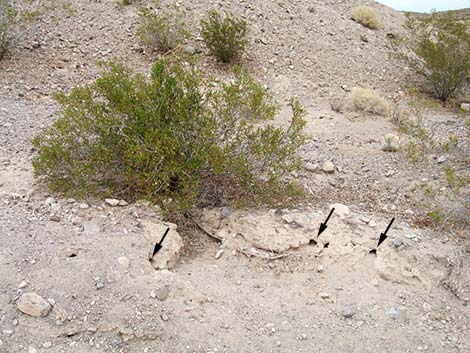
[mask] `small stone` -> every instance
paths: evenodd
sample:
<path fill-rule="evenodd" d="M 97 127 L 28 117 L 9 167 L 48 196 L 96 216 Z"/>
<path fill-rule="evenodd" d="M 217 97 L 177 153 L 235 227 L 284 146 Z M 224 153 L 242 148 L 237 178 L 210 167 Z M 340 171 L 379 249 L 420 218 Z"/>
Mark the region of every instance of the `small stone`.
<path fill-rule="evenodd" d="M 81 225 L 83 221 L 81 217 L 73 217 L 71 220 L 72 224 L 77 225 Z"/>
<path fill-rule="evenodd" d="M 371 228 L 375 228 L 377 225 L 375 221 L 371 220 L 371 222 L 370 220 L 368 224 Z"/>
<path fill-rule="evenodd" d="M 406 314 L 406 312 L 400 308 L 395 307 L 391 307 L 390 311 L 389 309 L 389 314 L 392 318 L 392 319 L 396 320 L 397 319 L 401 319 L 405 318 Z"/>
<path fill-rule="evenodd" d="M 113 199 L 105 199 L 105 203 L 112 207 L 115 207 L 119 205 L 120 201 L 121 200 Z"/>
<path fill-rule="evenodd" d="M 80 203 L 79 206 L 80 209 L 85 210 L 83 209 L 88 209 L 89 207 L 90 206 L 86 203 Z"/>
<path fill-rule="evenodd" d="M 228 218 L 232 213 L 232 209 L 229 207 L 223 207 L 222 212 L 222 217 L 224 218 Z"/>
<path fill-rule="evenodd" d="M 183 50 L 185 54 L 192 55 L 196 54 L 197 51 L 195 47 L 191 46 L 187 45 L 189 46 L 185 46 Z"/>
<path fill-rule="evenodd" d="M 42 344 L 43 349 L 44 348 L 47 349 L 52 347 L 52 342 L 49 341 Z"/>
<path fill-rule="evenodd" d="M 163 301 L 167 298 L 169 294 L 169 290 L 168 286 L 164 286 L 160 288 L 156 291 L 156 298 L 161 301 Z"/>
<path fill-rule="evenodd" d="M 392 134 L 388 134 L 384 136 L 384 144 L 381 149 L 386 152 L 394 152 L 398 151 L 399 147 L 399 137 L 396 135 Z"/>
<path fill-rule="evenodd" d="M 409 209 L 408 209 L 404 211 L 404 214 L 411 216 L 415 214 L 415 212 L 413 210 Z"/>
<path fill-rule="evenodd" d="M 441 164 L 447 161 L 447 157 L 445 156 L 441 156 L 437 158 L 437 163 L 440 164 Z"/>
<path fill-rule="evenodd" d="M 334 208 L 335 209 L 334 214 L 338 215 L 341 218 L 339 219 L 343 219 L 350 215 L 350 211 L 348 206 L 341 204 L 337 203 L 336 204 L 332 204 L 329 208 L 330 210 Z"/>
<path fill-rule="evenodd" d="M 308 162 L 304 165 L 304 169 L 310 172 L 314 172 L 317 171 L 319 166 L 315 163 Z"/>
<path fill-rule="evenodd" d="M 398 236 L 393 239 L 392 244 L 397 248 L 403 245 L 403 241 L 402 241 L 401 237 Z"/>
<path fill-rule="evenodd" d="M 103 281 L 98 279 L 99 280 L 95 280 L 95 287 L 98 291 L 99 290 L 105 287 L 105 285 Z"/>
<path fill-rule="evenodd" d="M 47 316 L 50 311 L 52 307 L 45 299 L 38 295 L 34 293 L 26 293 L 21 295 L 17 303 L 17 308 L 22 312 L 28 315 L 35 317 L 42 317 Z"/>
<path fill-rule="evenodd" d="M 124 200 L 120 200 L 118 204 L 120 206 L 126 206 L 129 204 Z"/>
<path fill-rule="evenodd" d="M 55 301 L 53 298 L 49 298 L 48 297 L 47 302 L 53 306 L 54 306 L 56 302 Z"/>
<path fill-rule="evenodd" d="M 153 289 L 150 293 L 150 297 L 154 299 L 156 298 L 156 293 Z"/>
<path fill-rule="evenodd" d="M 470 103 L 462 103 L 460 108 L 465 111 L 470 111 Z"/>
<path fill-rule="evenodd" d="M 163 322 L 164 320 L 165 322 L 168 321 L 169 318 L 168 317 L 166 314 L 161 314 L 161 316 L 160 316 Z"/>
<path fill-rule="evenodd" d="M 49 219 L 51 220 L 49 221 L 59 222 L 61 221 L 61 217 L 57 215 L 51 215 Z"/>
<path fill-rule="evenodd" d="M 215 256 L 215 259 L 219 259 L 222 255 L 224 253 L 224 249 L 219 249 L 221 250 L 218 250 Z"/>
<path fill-rule="evenodd" d="M 346 318 L 350 318 L 354 316 L 356 314 L 357 310 L 356 306 L 352 304 L 348 304 L 346 305 L 345 305 L 342 311 L 342 316 Z"/>
<path fill-rule="evenodd" d="M 319 297 L 323 299 L 328 299 L 330 296 L 330 294 L 325 292 L 321 292 L 317 295 L 321 296 Z"/>
<path fill-rule="evenodd" d="M 369 42 L 368 37 L 364 34 L 363 33 L 360 37 L 363 42 L 367 43 Z"/>
<path fill-rule="evenodd" d="M 327 160 L 329 161 L 325 161 L 322 168 L 323 171 L 328 174 L 331 174 L 335 172 L 335 167 L 334 165 L 331 161 Z"/>
<path fill-rule="evenodd" d="M 95 222 L 89 221 L 90 222 L 86 222 L 83 224 L 84 230 L 85 235 L 92 236 L 97 234 L 100 232 L 101 228 L 99 224 Z"/>
<path fill-rule="evenodd" d="M 37 351 L 34 347 L 30 346 L 28 349 L 28 353 L 37 353 Z"/>
<path fill-rule="evenodd" d="M 123 256 L 118 258 L 118 263 L 123 267 L 127 269 L 128 267 L 129 269 L 130 263 L 130 262 L 128 258 Z"/>
<path fill-rule="evenodd" d="M 23 280 L 19 285 L 18 288 L 21 289 L 25 288 L 28 284 L 27 282 Z"/>
<path fill-rule="evenodd" d="M 72 257 L 77 257 L 78 255 L 78 250 L 74 248 L 66 248 L 64 251 L 64 255 L 67 257 L 74 258 Z"/>
<path fill-rule="evenodd" d="M 310 7 L 309 5 L 308 10 L 310 13 L 315 13 L 315 7 L 311 6 Z"/>
<path fill-rule="evenodd" d="M 12 336 L 14 332 L 13 330 L 3 330 L 2 333 L 3 335 L 8 336 Z"/>
<path fill-rule="evenodd" d="M 318 273 L 322 273 L 324 271 L 324 267 L 322 265 L 318 265 L 317 270 Z"/>
<path fill-rule="evenodd" d="M 51 197 L 50 197 L 45 200 L 45 204 L 48 206 L 52 206 L 55 202 L 55 199 Z"/>

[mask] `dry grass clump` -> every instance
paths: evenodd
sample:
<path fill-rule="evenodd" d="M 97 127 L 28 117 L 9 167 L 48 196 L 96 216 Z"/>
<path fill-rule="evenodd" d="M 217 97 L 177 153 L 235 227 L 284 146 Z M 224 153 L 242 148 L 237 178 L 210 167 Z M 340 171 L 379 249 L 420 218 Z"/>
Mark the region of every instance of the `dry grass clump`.
<path fill-rule="evenodd" d="M 390 110 L 389 103 L 383 98 L 374 90 L 357 87 L 352 90 L 349 99 L 349 104 L 356 110 L 368 112 L 381 115 L 388 116 Z"/>
<path fill-rule="evenodd" d="M 374 9 L 370 7 L 366 6 L 356 6 L 352 11 L 351 15 L 353 20 L 368 28 L 373 29 L 378 29 L 380 25 L 380 21 Z"/>

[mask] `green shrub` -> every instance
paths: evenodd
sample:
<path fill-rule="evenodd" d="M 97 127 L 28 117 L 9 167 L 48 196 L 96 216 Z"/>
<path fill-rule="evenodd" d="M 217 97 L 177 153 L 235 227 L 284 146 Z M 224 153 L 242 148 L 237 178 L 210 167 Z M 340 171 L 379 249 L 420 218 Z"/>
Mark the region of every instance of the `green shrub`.
<path fill-rule="evenodd" d="M 139 13 L 140 23 L 137 34 L 143 44 L 157 49 L 166 52 L 176 47 L 189 36 L 189 32 L 185 28 L 184 16 L 178 8 L 174 7 L 172 11 L 163 12 L 160 14 L 148 9 L 142 9 Z"/>
<path fill-rule="evenodd" d="M 352 19 L 357 22 L 366 27 L 372 29 L 378 29 L 380 25 L 380 21 L 374 9 L 367 6 L 358 6 L 352 9 L 351 15 Z"/>
<path fill-rule="evenodd" d="M 459 93 L 467 87 L 470 79 L 470 31 L 468 27 L 464 22 L 456 21 L 451 14 L 441 14 L 435 13 L 420 20 L 414 19 L 410 17 L 408 21 L 408 26 L 416 35 L 410 42 L 411 53 L 405 56 L 415 69 L 431 84 L 434 94 L 444 102 L 450 97 Z"/>
<path fill-rule="evenodd" d="M 13 36 L 13 27 L 14 23 L 15 13 L 13 6 L 9 0 L 0 0 L 0 60 L 1 60 L 9 45 Z"/>
<path fill-rule="evenodd" d="M 239 19 L 228 13 L 225 13 L 225 18 L 217 11 L 214 10 L 209 12 L 207 18 L 201 20 L 201 34 L 204 41 L 211 53 L 223 62 L 231 62 L 238 58 L 243 52 L 248 42 L 246 37 L 247 33 L 247 25 L 246 21 Z"/>
<path fill-rule="evenodd" d="M 237 70 L 233 82 L 216 86 L 195 69 L 179 63 L 169 64 L 161 59 L 152 67 L 150 80 L 118 64 L 110 64 L 107 70 L 92 85 L 73 89 L 71 93 L 58 95 L 57 100 L 61 107 L 59 119 L 34 139 L 34 145 L 39 151 L 33 162 L 36 176 L 46 176 L 52 189 L 80 197 L 85 195 L 126 197 L 130 199 L 146 198 L 169 208 L 185 209 L 208 197 L 200 193 L 209 185 L 215 185 L 216 189 L 240 194 L 278 197 L 290 184 L 284 181 L 285 176 L 302 166 L 296 152 L 303 144 L 304 112 L 298 102 L 292 101 L 293 117 L 287 130 L 265 123 L 274 116 L 275 109 L 266 93 L 242 70 Z"/>

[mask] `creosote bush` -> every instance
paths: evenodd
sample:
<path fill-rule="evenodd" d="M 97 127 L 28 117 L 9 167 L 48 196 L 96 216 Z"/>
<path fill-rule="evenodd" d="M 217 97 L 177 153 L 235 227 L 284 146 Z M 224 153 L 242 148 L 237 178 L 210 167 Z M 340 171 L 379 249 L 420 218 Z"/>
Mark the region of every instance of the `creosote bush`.
<path fill-rule="evenodd" d="M 408 43 L 408 50 L 405 57 L 417 71 L 420 74 L 431 84 L 433 92 L 440 100 L 445 101 L 450 97 L 458 94 L 468 87 L 470 80 L 470 30 L 465 22 L 458 21 L 450 14 L 433 13 L 433 14 L 422 19 L 409 18 L 407 24 L 410 29 L 416 34 Z"/>
<path fill-rule="evenodd" d="M 390 108 L 388 102 L 383 98 L 374 90 L 357 87 L 352 90 L 348 100 L 348 102 L 354 109 L 381 115 L 388 116 Z"/>
<path fill-rule="evenodd" d="M 215 85 L 193 67 L 180 61 L 170 64 L 162 59 L 152 66 L 150 79 L 132 72 L 120 64 L 111 63 L 94 84 L 81 88 L 74 88 L 70 94 L 59 94 L 56 98 L 61 107 L 58 120 L 34 139 L 34 145 L 39 152 L 33 162 L 35 176 L 45 176 L 53 190 L 80 197 L 85 195 L 124 197 L 131 199 L 145 198 L 160 204 L 165 208 L 184 210 L 211 196 L 200 194 L 214 185 L 216 190 L 228 191 L 227 200 L 245 195 L 254 195 L 264 200 L 276 200 L 293 185 L 284 178 L 302 166 L 296 152 L 303 144 L 304 111 L 298 102 L 291 101 L 293 116 L 288 128 L 284 129 L 267 123 L 274 115 L 276 109 L 263 89 L 244 70 L 237 70 L 232 82 Z"/>
<path fill-rule="evenodd" d="M 186 25 L 184 21 L 184 17 L 181 11 L 175 7 L 170 10 L 164 12 L 158 13 L 150 9 L 141 9 L 139 12 L 140 23 L 137 34 L 143 44 L 161 51 L 166 52 L 173 49 L 183 42 L 189 35 L 189 33 L 186 29 Z"/>
<path fill-rule="evenodd" d="M 352 19 L 357 22 L 366 27 L 372 29 L 378 29 L 380 25 L 380 21 L 374 9 L 370 7 L 366 6 L 358 6 L 352 9 L 351 15 Z"/>
<path fill-rule="evenodd" d="M 247 25 L 246 21 L 239 19 L 229 13 L 225 13 L 223 17 L 219 12 L 213 10 L 208 13 L 207 19 L 201 19 L 201 34 L 205 44 L 212 54 L 223 62 L 231 62 L 237 59 L 243 52 L 248 42 L 246 37 L 247 33 Z"/>
<path fill-rule="evenodd" d="M 12 39 L 13 35 L 13 30 L 15 15 L 15 11 L 12 4 L 11 4 L 10 0 L 0 0 L 0 60 L 2 59 Z"/>

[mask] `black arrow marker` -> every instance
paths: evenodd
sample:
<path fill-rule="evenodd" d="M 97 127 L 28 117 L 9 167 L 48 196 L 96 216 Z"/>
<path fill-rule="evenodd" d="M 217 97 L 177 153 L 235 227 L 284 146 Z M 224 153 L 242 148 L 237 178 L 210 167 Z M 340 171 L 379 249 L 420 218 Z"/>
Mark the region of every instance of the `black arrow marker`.
<path fill-rule="evenodd" d="M 387 237 L 387 233 L 391 226 L 394 221 L 394 219 L 393 217 L 386 229 L 385 232 L 380 234 L 379 243 L 378 241 L 377 249 L 381 244 Z"/>
<path fill-rule="evenodd" d="M 320 226 L 318 233 L 318 235 L 319 237 L 321 233 L 325 230 L 326 230 L 327 226 L 328 225 L 326 225 L 329 219 L 334 211 L 334 208 L 332 208 L 329 214 L 324 223 L 321 223 Z"/>
<path fill-rule="evenodd" d="M 153 251 L 152 257 L 161 250 L 162 246 L 161 244 L 162 244 L 170 229 L 169 227 L 168 227 L 165 232 L 163 236 L 160 241 L 161 242 L 156 243 L 155 247 Z"/>

